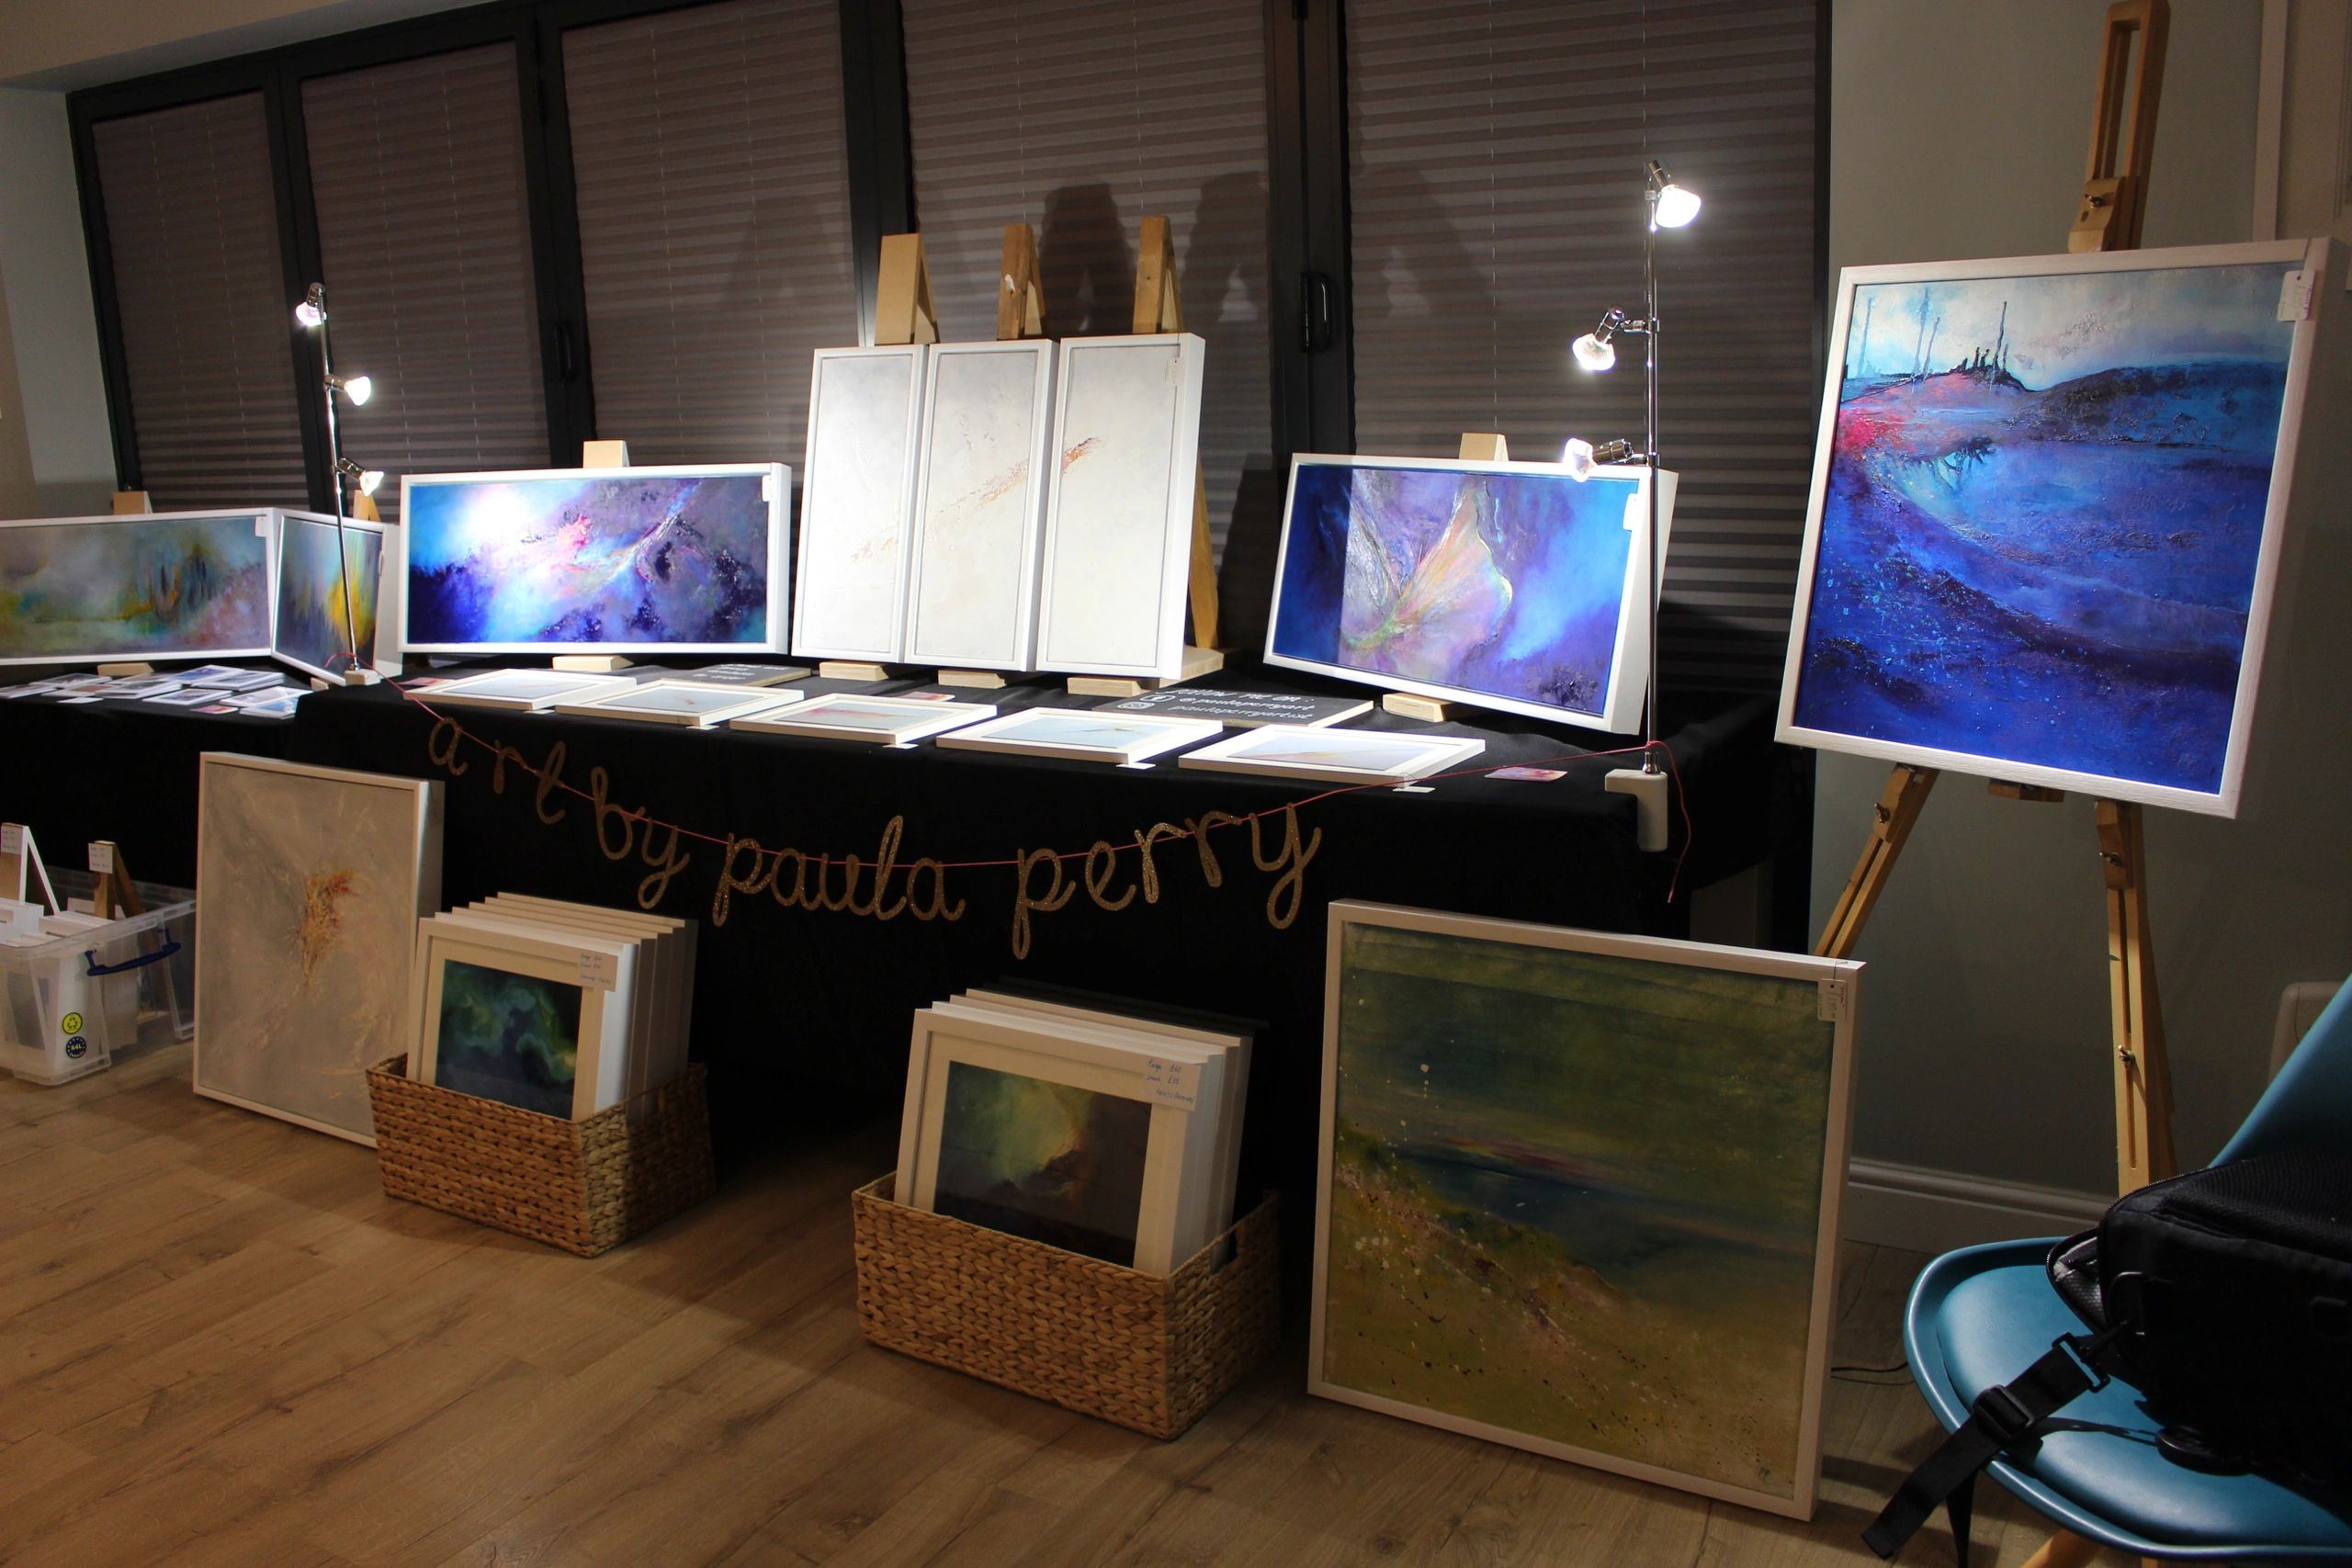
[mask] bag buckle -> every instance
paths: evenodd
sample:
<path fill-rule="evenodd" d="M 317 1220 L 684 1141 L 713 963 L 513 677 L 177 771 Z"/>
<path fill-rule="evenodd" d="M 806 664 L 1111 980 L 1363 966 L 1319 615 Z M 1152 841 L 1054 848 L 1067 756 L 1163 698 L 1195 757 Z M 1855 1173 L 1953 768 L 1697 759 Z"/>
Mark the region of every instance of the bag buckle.
<path fill-rule="evenodd" d="M 2096 1393 L 2105 1388 L 2112 1378 L 2097 1364 L 2097 1358 L 2103 1354 L 2120 1331 L 2111 1327 L 2097 1336 L 2062 1336 L 2052 1342 L 2052 1349 L 2063 1351 L 2083 1375 L 2087 1384 L 2083 1393 Z"/>
<path fill-rule="evenodd" d="M 2007 1386 L 1996 1384 L 1980 1391 L 1972 1403 L 1972 1416 L 2004 1449 L 2026 1434 L 2033 1425 L 2034 1417 Z"/>

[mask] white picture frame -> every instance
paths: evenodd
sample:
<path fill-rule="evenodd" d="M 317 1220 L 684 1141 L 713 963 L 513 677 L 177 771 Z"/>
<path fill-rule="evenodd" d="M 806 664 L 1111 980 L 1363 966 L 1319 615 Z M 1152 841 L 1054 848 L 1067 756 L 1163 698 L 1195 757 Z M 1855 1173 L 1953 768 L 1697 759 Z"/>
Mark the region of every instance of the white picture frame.
<path fill-rule="evenodd" d="M 252 636 L 224 640 L 205 634 L 219 628 L 188 626 L 183 636 L 137 632 L 127 616 L 117 635 L 62 639 L 44 637 L 36 626 L 0 615 L 0 667 L 86 663 L 112 660 L 209 660 L 271 657 L 277 603 L 277 535 L 280 508 L 224 508 L 163 513 L 0 521 L 0 595 L 40 589 L 45 571 L 62 590 L 74 591 L 101 583 L 119 592 L 112 600 L 93 600 L 74 624 L 104 625 L 107 607 L 138 589 L 134 576 L 169 574 L 172 536 L 209 535 L 207 545 L 234 549 L 239 558 L 234 627 Z M 259 581 L 242 581 L 257 567 Z"/>
<path fill-rule="evenodd" d="M 948 748 L 1129 765 L 1220 736 L 1225 727 L 1216 720 L 1105 713 L 1099 709 L 1078 709 L 1043 705 L 1023 708 L 940 737 L 937 743 Z"/>
<path fill-rule="evenodd" d="M 1404 783 L 1441 773 L 1484 751 L 1483 739 L 1325 727 L 1269 726 L 1240 732 L 1179 757 L 1180 767 L 1337 783 Z"/>
<path fill-rule="evenodd" d="M 551 670 L 515 669 L 463 676 L 418 694 L 435 706 L 443 704 L 508 711 L 538 712 L 549 709 L 558 702 L 632 689 L 639 682 L 625 675 L 582 674 Z"/>
<path fill-rule="evenodd" d="M 479 922 L 447 920 L 437 915 L 419 922 L 411 987 L 411 1077 L 446 1089 L 440 1055 L 447 964 L 458 963 L 541 982 L 550 993 L 577 992 L 578 1013 L 569 1120 L 581 1121 L 626 1099 L 634 1001 L 635 944 L 605 941 L 589 933 L 551 931 L 541 937 Z"/>
<path fill-rule="evenodd" d="M 632 1051 L 632 1092 L 660 1087 L 684 1070 L 689 1058 L 699 925 L 693 919 L 574 903 L 530 895 L 501 893 L 470 907 L 490 913 L 644 939 L 651 943 L 649 970 L 655 997 L 656 1029 Z"/>
<path fill-rule="evenodd" d="M 838 693 L 821 695 L 731 722 L 729 728 L 739 730 L 892 745 L 905 745 L 994 716 L 998 710 L 993 704 L 929 701 Z"/>
<path fill-rule="evenodd" d="M 750 688 L 730 684 L 712 684 L 680 679 L 632 682 L 628 689 L 559 700 L 553 705 L 555 712 L 576 716 L 612 718 L 698 729 L 718 728 L 733 718 L 754 715 L 799 701 L 800 692 L 790 688 Z"/>
<path fill-rule="evenodd" d="M 299 609 L 293 602 L 309 579 L 289 572 L 289 558 L 301 539 L 313 545 L 340 536 L 346 569 L 354 557 L 374 551 L 377 578 L 372 605 L 372 635 L 361 637 L 360 661 L 379 675 L 398 676 L 403 664 L 396 647 L 400 619 L 397 600 L 404 579 L 398 568 L 396 543 L 386 525 L 350 517 L 338 522 L 334 516 L 289 509 L 279 512 L 274 546 L 272 658 L 305 674 L 339 685 L 349 683 L 345 670 L 310 656 L 315 647 L 290 648 L 289 613 Z M 349 638 L 341 595 L 325 584 L 327 626 L 338 652 Z M 355 592 L 350 613 L 356 618 L 368 609 L 367 595 Z"/>
<path fill-rule="evenodd" d="M 894 662 L 903 648 L 910 537 L 920 452 L 919 424 L 928 378 L 928 344 L 819 349 L 813 356 L 791 649 L 796 656 Z"/>
<path fill-rule="evenodd" d="M 2210 702 L 2226 689 L 2227 717 L 2218 745 L 2209 725 L 2193 749 L 2178 749 L 2212 773 L 2211 789 L 2031 759 L 2023 750 L 2090 751 L 2110 711 L 2120 738 L 2147 728 L 2129 713 L 2164 712 L 2174 724 L 2188 706 L 2182 682 L 2166 690 L 2164 677 L 2132 678 L 2127 613 L 2109 609 L 2102 632 L 2079 630 L 2071 613 L 2052 620 L 2052 648 L 2030 655 L 1959 646 L 1923 660 L 1902 652 L 1903 663 L 1883 669 L 1884 652 L 1849 634 L 1825 634 L 1852 647 L 1849 659 L 1871 660 L 1874 686 L 1906 680 L 1928 698 L 1976 699 L 1973 716 L 1964 725 L 1940 716 L 1912 717 L 1914 698 L 1892 705 L 1874 735 L 1833 726 L 1826 710 L 1804 715 L 1809 662 L 1829 693 L 1838 682 L 1811 650 L 1816 622 L 1834 626 L 1842 604 L 1869 603 L 1867 594 L 1849 594 L 1823 609 L 1823 571 L 1827 558 L 1891 560 L 1893 552 L 1850 547 L 1825 553 L 1824 542 L 1848 380 L 1855 379 L 1859 396 L 1874 395 L 1904 383 L 1902 376 L 1871 376 L 1870 310 L 1858 342 L 1854 322 L 1857 291 L 1921 284 L 1923 298 L 1937 286 L 2017 284 L 2020 295 L 2045 279 L 2073 280 L 2086 296 L 2100 282 L 2131 274 L 2190 275 L 2199 269 L 2244 267 L 2284 280 L 2294 271 L 2318 281 L 2326 276 L 2327 242 L 2296 241 L 1913 264 L 1845 269 L 1840 277 L 1776 730 L 1780 742 L 2124 801 L 2227 817 L 2236 813 L 2276 583 L 2319 308 L 2326 289 L 2313 285 L 2299 319 L 2278 312 L 2267 288 L 2261 299 L 2241 299 L 2228 319 L 2216 310 L 2156 308 L 2160 302 L 2091 299 L 2082 308 L 2092 327 L 2033 366 L 2012 358 L 2007 298 L 1994 344 L 1968 343 L 1994 353 L 1990 371 L 2049 412 L 2030 416 L 2050 422 L 2072 416 L 2054 400 L 2074 384 L 2163 367 L 2186 375 L 2229 359 L 2224 348 L 2250 355 L 2246 343 L 2190 342 L 2195 333 L 2220 333 L 2231 323 L 2289 322 L 2276 438 L 2267 450 L 2267 480 L 2233 678 L 2190 695 Z M 2019 595 L 2073 593 L 2130 607 L 2142 602 L 2124 581 L 2069 575 L 2054 545 L 2064 515 L 2045 522 L 2036 515 L 2033 578 L 2018 583 Z M 2182 627 L 2177 646 L 2160 647 L 2150 663 L 2161 670 L 2196 656 L 2208 665 L 2222 657 L 2211 635 L 2188 636 L 2188 618 L 2218 615 L 2217 608 L 2157 599 L 2129 614 L 2165 617 L 2157 628 Z M 2199 547 L 2198 540 L 2222 532 L 2184 509 L 2163 524 L 2170 531 L 2143 541 L 2072 547 L 2075 558 L 2160 559 L 2159 550 Z M 2071 438 L 2069 455 L 2080 462 L 2126 447 L 2164 457 L 2167 446 L 2192 457 L 2201 449 L 2193 445 L 2120 434 L 2105 442 Z M 1966 728 L 1983 731 L 1997 715 L 2026 715 L 2017 748 L 1997 736 L 1973 750 L 1917 738 L 1922 732 L 1957 742 Z M 1990 438 L 1957 457 L 1958 470 L 1979 471 L 2000 457 L 2004 442 Z M 1957 615 L 1928 604 L 1920 611 L 1941 641 L 1956 642 Z M 2065 678 L 2086 671 L 2075 692 L 2034 689 L 2033 670 Z M 1919 383 L 1970 373 L 1984 378 L 1985 367 L 1959 365 L 1943 373 L 1928 364 L 1907 379 Z M 2016 690 L 1991 700 L 1978 670 L 1996 671 Z M 2169 506 L 2179 507 L 2190 486 L 2180 482 L 2155 485 Z M 1900 563 L 1907 577 L 1938 578 L 1934 561 Z M 2109 367 L 2103 361 L 2128 343 L 2146 350 Z M 1969 556 L 2004 559 L 2003 550 L 1970 546 Z M 1954 578 L 1964 591 L 2003 606 L 1962 578 Z M 1966 538 L 1944 525 L 1926 519 L 1937 534 Z M 1841 514 L 1859 514 L 1859 504 L 1840 496 Z M 2013 362 L 2030 380 L 2019 379 L 2007 369 Z M 2105 469 L 2086 488 L 2109 481 Z M 2160 276 L 2143 286 L 2152 290 L 2165 284 Z M 2152 391 L 2141 400 L 2153 406 L 2161 396 Z M 2087 344 L 2099 355 L 2078 357 Z M 2119 760 L 2128 745 L 2109 747 Z M 2236 415 L 2210 416 L 2216 425 Z M 2035 425 L 2021 439 L 2041 437 Z"/>
<path fill-rule="evenodd" d="M 904 657 L 909 663 L 943 667 L 1028 671 L 1035 660 L 1037 594 L 1051 446 L 1057 346 L 1050 339 L 942 344 L 932 348 L 922 402 L 920 475 L 916 491 L 907 587 Z"/>
<path fill-rule="evenodd" d="M 1057 378 L 1054 453 L 1041 570 L 1036 669 L 1170 680 L 1182 675 L 1205 347 L 1200 336 L 1182 333 L 1064 339 Z"/>
<path fill-rule="evenodd" d="M 1298 454 L 1289 475 L 1264 650 L 1264 662 L 1363 684 L 1614 733 L 1630 732 L 1639 725 L 1648 681 L 1655 615 L 1643 607 L 1651 581 L 1648 507 L 1651 487 L 1658 490 L 1657 549 L 1661 569 L 1668 548 L 1679 477 L 1673 470 L 1653 470 L 1645 464 L 1600 465 L 1581 482 L 1558 463 Z M 1305 583 L 1345 581 L 1344 562 L 1327 560 L 1336 544 L 1310 534 L 1303 543 L 1297 516 L 1303 480 L 1317 502 L 1332 470 L 1351 477 L 1367 471 L 1386 471 L 1468 487 L 1481 480 L 1538 513 L 1514 528 L 1497 528 L 1499 537 L 1532 540 L 1532 554 L 1576 525 L 1580 512 L 1594 550 L 1607 549 L 1622 533 L 1624 544 L 1603 676 L 1596 683 L 1595 700 L 1549 702 L 1506 688 L 1527 679 L 1480 652 L 1461 655 L 1453 681 L 1419 677 L 1350 663 L 1340 657 L 1340 604 L 1327 606 L 1331 624 L 1324 628 Z M 1616 493 L 1623 497 L 1603 536 L 1590 536 L 1589 503 Z M 1499 596 L 1498 616 L 1516 611 L 1526 599 L 1524 589 Z M 1511 635 L 1510 623 L 1500 620 L 1479 647 L 1506 642 Z M 1508 587 L 1494 542 L 1481 539 L 1489 566 Z M 1590 659 L 1598 644 L 1561 650 Z"/>
<path fill-rule="evenodd" d="M 739 463 L 403 475 L 401 525 L 392 533 L 400 542 L 398 623 L 401 647 L 405 652 L 447 654 L 697 653 L 748 655 L 783 652 L 786 644 L 790 593 L 790 558 L 787 551 L 792 492 L 791 469 L 782 463 Z M 753 478 L 759 481 L 764 521 L 763 537 L 744 542 L 741 558 L 757 560 L 762 572 L 760 636 L 712 640 L 684 637 L 673 639 L 457 637 L 429 635 L 437 627 L 420 628 L 420 617 L 428 613 L 419 557 L 442 546 L 424 537 L 442 525 L 418 513 L 420 492 L 456 487 L 529 487 Z M 517 572 L 483 570 L 481 576 L 493 590 L 514 580 Z M 528 527 L 528 507 L 520 508 L 514 528 Z"/>

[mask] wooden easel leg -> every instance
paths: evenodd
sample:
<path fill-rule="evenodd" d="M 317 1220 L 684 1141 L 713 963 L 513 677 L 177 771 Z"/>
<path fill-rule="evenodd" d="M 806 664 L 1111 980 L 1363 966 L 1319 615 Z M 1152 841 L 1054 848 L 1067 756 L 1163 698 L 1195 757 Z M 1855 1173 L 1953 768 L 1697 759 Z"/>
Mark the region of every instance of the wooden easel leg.
<path fill-rule="evenodd" d="M 2095 808 L 2106 890 L 2116 1108 L 2119 1192 L 2127 1193 L 2175 1173 L 2171 1133 L 2172 1097 L 2148 925 L 2143 815 L 2137 805 L 2099 799 Z"/>
<path fill-rule="evenodd" d="M 1875 810 L 1871 832 L 1814 951 L 1816 956 L 1849 957 L 1937 778 L 1937 771 L 1899 763 L 1894 770 Z"/>

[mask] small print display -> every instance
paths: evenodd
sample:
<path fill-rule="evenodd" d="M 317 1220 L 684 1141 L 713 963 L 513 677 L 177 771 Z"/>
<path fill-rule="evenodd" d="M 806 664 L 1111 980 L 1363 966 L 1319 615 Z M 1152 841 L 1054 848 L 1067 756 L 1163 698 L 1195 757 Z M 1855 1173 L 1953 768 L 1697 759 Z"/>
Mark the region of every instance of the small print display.
<path fill-rule="evenodd" d="M 1242 728 L 1278 724 L 1312 728 L 1333 724 L 1368 714 L 1373 705 L 1371 699 L 1200 687 L 1186 685 L 1103 703 L 1098 712 L 1213 719 L 1228 728 Z"/>
<path fill-rule="evenodd" d="M 1182 767 L 1341 782 L 1408 781 L 1440 772 L 1482 752 L 1486 742 L 1481 739 L 1321 728 L 1264 726 L 1187 753 L 1178 760 Z"/>
<path fill-rule="evenodd" d="M 277 513 L 267 510 L 94 517 L 0 523 L 0 664 L 73 662 L 105 659 L 268 657 L 274 610 L 272 557 Z"/>
<path fill-rule="evenodd" d="M 431 703 L 523 711 L 540 711 L 553 706 L 556 703 L 633 689 L 639 683 L 626 676 L 587 675 L 558 671 L 497 671 L 458 679 L 429 689 Z"/>
<path fill-rule="evenodd" d="M 1624 731 L 1637 723 L 1648 669 L 1648 468 L 1604 466 L 1581 483 L 1559 465 L 1300 455 L 1293 467 L 1266 653 L 1268 663 L 1596 728 Z M 1670 525 L 1676 476 L 1660 475 L 1660 552 Z"/>
<path fill-rule="evenodd" d="M 733 722 L 731 728 L 745 730 L 901 745 L 996 716 L 994 705 L 831 694 Z"/>
<path fill-rule="evenodd" d="M 1102 712 L 1036 706 L 940 737 L 939 744 L 945 747 L 1127 764 L 1216 737 L 1223 728 L 1216 721 L 1107 714 Z"/>
<path fill-rule="evenodd" d="M 1797 744 L 2224 816 L 2236 812 L 2313 335 L 2305 278 L 2324 276 L 2325 242 L 2298 242 L 1849 269 L 1842 274 L 1778 736 Z"/>
<path fill-rule="evenodd" d="M 787 570 L 785 556 L 790 491 L 790 472 L 780 463 L 407 476 L 402 482 L 403 647 L 416 652 L 539 652 L 574 649 L 601 652 L 782 650 Z"/>
<path fill-rule="evenodd" d="M 311 675 L 343 684 L 353 667 L 352 649 L 356 646 L 359 664 L 384 672 L 397 672 L 398 659 L 386 660 L 379 641 L 385 533 L 383 525 L 346 518 L 339 526 L 334 518 L 288 511 L 279 515 L 277 606 L 273 651 L 277 660 Z"/>
<path fill-rule="evenodd" d="M 909 544 L 918 460 L 918 423 L 931 349 L 917 344 L 817 350 L 814 357 L 791 650 L 803 657 L 897 660 L 903 646 Z"/>
<path fill-rule="evenodd" d="M 556 711 L 569 715 L 627 719 L 699 728 L 715 728 L 733 717 L 755 714 L 798 701 L 801 694 L 791 689 L 749 688 L 729 684 L 704 685 L 689 681 L 656 680 L 621 691 L 556 701 Z"/>
<path fill-rule="evenodd" d="M 1307 1383 L 1313 1394 L 1794 1517 L 1811 1517 L 1817 1482 L 1860 964 L 1341 902 L 1330 907 L 1318 1198 Z"/>

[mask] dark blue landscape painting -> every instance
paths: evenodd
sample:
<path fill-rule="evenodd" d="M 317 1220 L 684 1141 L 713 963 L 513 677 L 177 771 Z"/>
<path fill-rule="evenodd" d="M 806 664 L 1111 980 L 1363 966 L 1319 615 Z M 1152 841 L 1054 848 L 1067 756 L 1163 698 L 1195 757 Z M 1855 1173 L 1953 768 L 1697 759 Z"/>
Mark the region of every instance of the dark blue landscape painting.
<path fill-rule="evenodd" d="M 2286 262 L 1860 286 L 1854 291 L 1792 716 L 1799 729 L 1984 758 L 1989 773 L 2017 763 L 2213 795 L 2222 795 L 2295 324 L 2275 319 Z"/>

